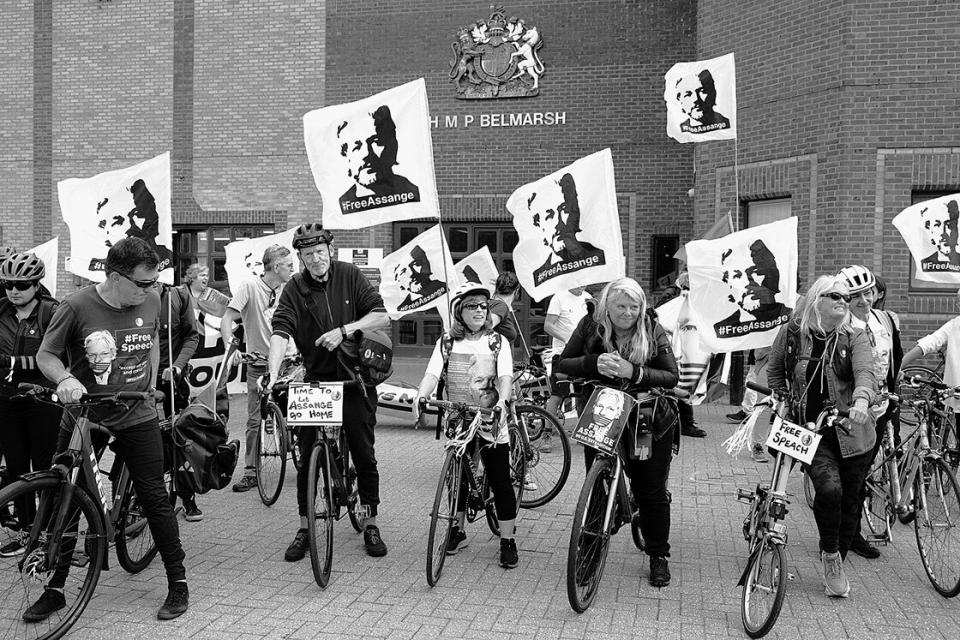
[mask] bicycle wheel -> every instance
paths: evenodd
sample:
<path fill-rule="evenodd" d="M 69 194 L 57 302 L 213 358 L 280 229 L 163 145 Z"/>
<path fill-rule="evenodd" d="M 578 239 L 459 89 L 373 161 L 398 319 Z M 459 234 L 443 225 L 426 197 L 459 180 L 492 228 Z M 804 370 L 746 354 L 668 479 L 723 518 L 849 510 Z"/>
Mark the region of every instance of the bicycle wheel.
<path fill-rule="evenodd" d="M 862 513 L 863 518 L 872 535 L 889 539 L 889 530 L 893 520 L 893 511 L 887 499 L 887 490 L 890 485 L 888 463 L 882 451 L 879 452 L 874 465 L 867 474 L 865 489 L 865 495 Z"/>
<path fill-rule="evenodd" d="M 525 489 L 526 465 L 526 457 L 524 453 L 523 437 L 518 426 L 511 424 L 508 428 L 511 484 L 514 490 L 518 511 L 521 506 Z M 484 470 L 481 492 L 485 508 L 485 515 L 491 532 L 499 536 L 499 522 L 495 506 L 495 500 Z"/>
<path fill-rule="evenodd" d="M 631 534 L 633 542 L 637 549 L 641 551 L 645 551 L 645 542 L 640 527 L 637 513 L 633 513 L 631 519 Z"/>
<path fill-rule="evenodd" d="M 451 529 L 456 518 L 457 502 L 459 491 L 460 464 L 453 451 L 448 449 L 441 471 L 429 524 L 426 559 L 426 575 L 428 584 L 432 587 L 437 584 L 443 567 Z"/>
<path fill-rule="evenodd" d="M 286 439 L 286 424 L 279 407 L 272 402 L 268 402 L 266 408 L 266 415 L 261 419 L 257 439 L 257 457 L 255 463 L 258 490 L 262 503 L 267 506 L 273 505 L 278 498 L 282 488 L 285 471 L 287 446 Z"/>
<path fill-rule="evenodd" d="M 914 483 L 914 503 L 916 514 L 914 524 L 918 548 L 925 571 L 937 592 L 946 597 L 953 597 L 960 593 L 960 487 L 951 469 L 940 459 L 924 459 Z"/>
<path fill-rule="evenodd" d="M 902 369 L 903 383 L 898 385 L 897 393 L 901 398 L 900 420 L 903 425 L 914 426 L 918 425 L 918 419 L 910 404 L 913 400 L 930 396 L 931 390 L 927 387 L 916 388 L 908 384 L 909 380 L 916 376 L 923 379 L 941 382 L 941 377 L 932 369 L 921 366 L 909 366 Z"/>
<path fill-rule="evenodd" d="M 288 428 L 287 433 L 288 445 L 291 455 L 292 460 L 296 470 L 299 471 L 303 463 L 299 444 L 300 436 L 300 432 L 299 427 Z"/>
<path fill-rule="evenodd" d="M 133 482 L 128 481 L 123 494 L 120 510 L 120 517 L 115 536 L 116 552 L 119 563 L 123 569 L 132 574 L 139 573 L 149 565 L 158 552 L 158 548 L 148 525 L 147 517 L 141 507 L 133 486 Z"/>
<path fill-rule="evenodd" d="M 311 564 L 316 582 L 322 588 L 328 584 L 332 565 L 333 545 L 333 525 L 335 514 L 328 469 L 331 462 L 326 445 L 319 442 L 312 450 L 309 462 L 307 490 L 308 528 Z"/>
<path fill-rule="evenodd" d="M 741 600 L 741 616 L 745 631 L 752 638 L 758 638 L 767 634 L 775 624 L 781 610 L 786 590 L 787 576 L 783 549 L 782 545 L 768 539 L 761 543 L 760 549 L 752 556 L 748 567 Z"/>
<path fill-rule="evenodd" d="M 937 415 L 936 419 L 938 423 L 934 431 L 936 438 L 936 443 L 930 443 L 939 449 L 943 460 L 952 471 L 955 477 L 960 469 L 960 440 L 952 411 L 948 410 L 946 417 Z"/>
<path fill-rule="evenodd" d="M 580 614 L 589 607 L 595 597 L 603 571 L 610 540 L 610 530 L 604 528 L 603 523 L 610 490 L 612 465 L 608 459 L 595 461 L 588 472 L 581 490 L 574 515 L 568 549 L 566 578 L 568 599 L 571 607 Z"/>
<path fill-rule="evenodd" d="M 59 498 L 63 482 L 58 477 L 16 481 L 0 491 L 0 510 L 31 504 L 37 509 L 31 528 L 20 531 L 0 527 L 0 547 L 18 541 L 26 547 L 20 555 L 0 558 L 0 638 L 58 639 L 65 635 L 81 616 L 96 587 L 107 550 L 105 524 L 98 502 L 85 489 L 77 487 L 73 493 L 70 511 L 67 515 L 59 555 L 50 568 L 46 567 L 45 553 L 52 525 L 59 510 Z M 54 580 L 63 585 L 64 606 L 43 621 L 25 622 L 22 616 Z"/>
<path fill-rule="evenodd" d="M 812 479 L 810 477 L 805 466 L 802 475 L 802 481 L 805 500 L 806 504 L 810 509 L 814 509 L 815 490 Z"/>
<path fill-rule="evenodd" d="M 569 474 L 571 461 L 571 449 L 568 436 L 556 418 L 540 407 L 528 404 L 516 405 L 515 411 L 518 425 L 526 431 L 527 438 L 525 450 L 526 464 L 526 472 L 524 488 L 524 498 L 520 505 L 524 508 L 534 508 L 542 506 L 557 496 L 564 486 Z"/>

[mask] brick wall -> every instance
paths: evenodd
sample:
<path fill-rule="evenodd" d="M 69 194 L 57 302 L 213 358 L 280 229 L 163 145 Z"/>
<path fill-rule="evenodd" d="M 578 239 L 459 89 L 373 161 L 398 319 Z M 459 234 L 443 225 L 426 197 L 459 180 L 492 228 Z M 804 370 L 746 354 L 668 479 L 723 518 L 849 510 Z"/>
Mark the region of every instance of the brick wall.
<path fill-rule="evenodd" d="M 0 216 L 0 243 L 21 247 L 33 246 L 32 190 L 33 158 L 32 127 L 33 101 L 33 70 L 31 53 L 34 47 L 33 32 L 34 14 L 33 3 L 27 0 L 6 2 L 2 12 L 4 41 L 0 49 L 0 116 Z"/>

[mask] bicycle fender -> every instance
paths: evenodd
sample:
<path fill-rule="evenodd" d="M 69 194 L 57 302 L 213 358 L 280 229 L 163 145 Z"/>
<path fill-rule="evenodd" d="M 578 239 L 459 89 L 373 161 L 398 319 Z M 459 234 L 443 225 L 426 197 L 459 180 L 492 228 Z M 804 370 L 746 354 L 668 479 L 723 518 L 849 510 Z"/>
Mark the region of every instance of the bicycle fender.
<path fill-rule="evenodd" d="M 762 544 L 758 544 L 748 557 L 745 566 L 737 583 L 736 586 L 740 587 L 744 586 L 749 569 L 754 559 L 760 552 L 762 548 Z"/>
<path fill-rule="evenodd" d="M 61 465 L 57 465 L 50 469 L 29 472 L 20 476 L 20 480 L 30 481 L 39 479 L 50 478 L 57 480 L 66 480 L 67 469 Z"/>

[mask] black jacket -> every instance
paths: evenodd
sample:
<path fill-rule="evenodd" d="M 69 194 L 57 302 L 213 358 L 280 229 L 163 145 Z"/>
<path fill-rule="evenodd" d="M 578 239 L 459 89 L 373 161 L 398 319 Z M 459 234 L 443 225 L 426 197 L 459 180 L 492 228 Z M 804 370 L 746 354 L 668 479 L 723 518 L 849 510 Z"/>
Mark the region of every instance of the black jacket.
<path fill-rule="evenodd" d="M 54 311 L 59 303 L 54 298 L 37 293 L 38 303 L 28 317 L 22 323 L 16 319 L 16 308 L 5 296 L 0 301 L 0 396 L 16 395 L 19 382 L 52 386 L 38 369 L 35 358 Z M 11 363 L 13 371 L 10 382 L 5 381 L 11 369 Z"/>

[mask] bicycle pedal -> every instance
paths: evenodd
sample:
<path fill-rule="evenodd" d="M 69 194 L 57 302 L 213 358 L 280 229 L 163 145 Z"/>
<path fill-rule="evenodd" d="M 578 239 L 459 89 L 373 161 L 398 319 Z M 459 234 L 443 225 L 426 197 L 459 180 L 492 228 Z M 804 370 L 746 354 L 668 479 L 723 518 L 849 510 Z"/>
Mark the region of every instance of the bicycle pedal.
<path fill-rule="evenodd" d="M 753 501 L 754 492 L 748 490 L 742 489 L 737 489 L 737 500 L 741 502 L 749 504 Z"/>

